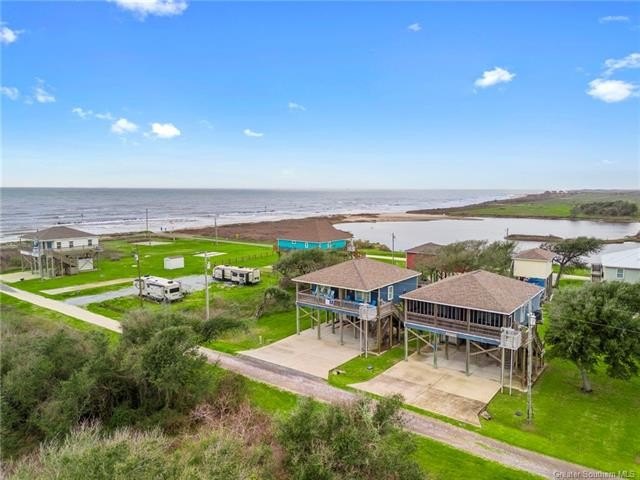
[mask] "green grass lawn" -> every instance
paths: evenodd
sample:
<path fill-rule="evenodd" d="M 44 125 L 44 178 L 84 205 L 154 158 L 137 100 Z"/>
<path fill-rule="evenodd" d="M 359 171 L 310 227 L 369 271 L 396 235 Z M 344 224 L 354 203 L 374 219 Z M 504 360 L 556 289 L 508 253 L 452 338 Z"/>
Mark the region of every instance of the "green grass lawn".
<path fill-rule="evenodd" d="M 44 319 L 57 324 L 63 324 L 78 330 L 87 332 L 96 331 L 103 332 L 113 346 L 119 341 L 119 334 L 65 315 L 48 309 L 33 305 L 0 292 L 0 317 L 9 314 L 18 314 L 22 316 Z"/>
<path fill-rule="evenodd" d="M 100 243 L 105 251 L 99 255 L 98 270 L 52 279 L 39 279 L 24 281 L 13 285 L 18 288 L 37 293 L 41 290 L 58 288 L 116 279 L 137 277 L 137 267 L 133 255 L 138 248 L 140 255 L 141 273 L 171 278 L 200 273 L 204 267 L 204 259 L 194 255 L 203 252 L 221 252 L 225 255 L 210 257 L 211 265 L 222 263 L 258 267 L 270 265 L 277 261 L 277 256 L 269 244 L 262 247 L 256 245 L 221 241 L 216 244 L 214 240 L 179 239 L 174 241 L 167 240 L 167 245 L 147 246 L 137 246 L 122 240 L 107 241 Z M 177 255 L 184 256 L 185 268 L 172 270 L 164 270 L 164 257 Z"/>
<path fill-rule="evenodd" d="M 564 269 L 563 274 L 572 275 L 576 275 L 580 276 L 591 277 L 591 269 L 584 267 L 568 267 Z M 559 269 L 559 265 L 555 264 L 554 263 L 553 267 L 553 272 L 558 273 Z"/>
<path fill-rule="evenodd" d="M 527 424 L 524 416 L 516 416 L 515 411 L 526 412 L 526 395 L 522 393 L 498 394 L 488 406 L 493 419 L 489 421 L 482 420 L 481 433 L 526 448 L 605 471 L 630 470 L 640 474 L 640 393 L 640 378 L 636 377 L 630 381 L 615 380 L 608 377 L 601 367 L 592 377 L 594 392 L 586 395 L 580 391 L 580 378 L 575 365 L 565 361 L 553 360 L 535 386 L 533 392 L 534 420 L 532 425 Z"/>
<path fill-rule="evenodd" d="M 361 355 L 341 365 L 332 372 L 329 376 L 329 383 L 335 386 L 348 389 L 351 384 L 364 382 L 369 380 L 388 369 L 395 364 L 404 358 L 404 347 L 397 346 L 379 355 L 370 355 L 366 358 Z"/>
<path fill-rule="evenodd" d="M 519 479 L 538 478 L 531 475 L 505 467 L 497 463 L 484 460 L 430 439 L 415 435 L 414 438 L 418 448 L 414 454 L 415 458 L 430 478 L 446 480 L 455 479 L 465 480 L 470 478 L 491 480 L 496 479 L 515 480 Z M 293 410 L 299 400 L 299 396 L 256 381 L 248 379 L 247 384 L 249 399 L 254 406 L 273 416 L 285 416 Z M 40 307 L 36 307 L 0 293 L 0 305 L 3 315 L 10 309 L 21 314 L 57 323 L 61 323 L 82 331 L 101 330 L 108 336 L 111 342 L 118 342 L 119 335 Z M 354 368 L 351 378 L 365 378 L 359 368 Z M 210 365 L 212 375 L 218 375 L 223 371 L 218 367 Z M 397 349 L 393 349 L 389 359 L 397 357 Z M 382 357 L 376 357 L 379 362 Z"/>

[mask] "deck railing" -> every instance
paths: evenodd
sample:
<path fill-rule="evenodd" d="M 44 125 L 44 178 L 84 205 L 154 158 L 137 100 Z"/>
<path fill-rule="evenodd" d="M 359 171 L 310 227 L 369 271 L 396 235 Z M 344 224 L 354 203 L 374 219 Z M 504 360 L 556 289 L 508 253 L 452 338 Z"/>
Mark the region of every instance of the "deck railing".
<path fill-rule="evenodd" d="M 321 307 L 327 309 L 335 309 L 349 312 L 355 316 L 359 316 L 364 306 L 371 314 L 377 315 L 378 307 L 370 304 L 343 299 L 331 298 L 321 295 L 314 294 L 309 291 L 302 291 L 297 294 L 296 302 L 301 304 Z M 393 306 L 392 302 L 382 302 L 379 307 L 380 314 L 380 318 L 389 315 L 393 312 Z"/>
<path fill-rule="evenodd" d="M 466 321 L 449 319 L 440 317 L 412 312 L 407 312 L 407 321 L 414 323 L 427 325 L 449 331 L 453 333 L 466 333 L 493 339 L 500 339 L 501 328 L 494 327 L 472 323 L 468 325 Z"/>

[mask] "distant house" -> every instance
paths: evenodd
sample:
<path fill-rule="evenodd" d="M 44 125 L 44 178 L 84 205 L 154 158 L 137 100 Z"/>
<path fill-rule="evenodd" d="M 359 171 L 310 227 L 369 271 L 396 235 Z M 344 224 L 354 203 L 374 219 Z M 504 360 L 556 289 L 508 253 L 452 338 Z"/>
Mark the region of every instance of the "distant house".
<path fill-rule="evenodd" d="M 451 341 L 457 345 L 460 341 L 465 342 L 465 370 L 470 374 L 470 359 L 479 355 L 487 355 L 498 363 L 504 374 L 505 362 L 504 349 L 511 350 L 510 358 L 524 358 L 523 351 L 526 346 L 526 332 L 521 329 L 529 325 L 528 314 L 539 311 L 544 291 L 541 287 L 485 271 L 478 270 L 450 277 L 412 291 L 400 296 L 404 301 L 405 357 L 408 356 L 408 344 L 410 335 L 433 349 L 435 362 L 439 344 L 444 340 L 446 347 Z M 537 371 L 542 365 L 543 347 L 534 329 L 533 350 Z M 522 378 L 525 368 L 524 362 L 515 362 Z"/>
<path fill-rule="evenodd" d="M 513 275 L 516 279 L 532 283 L 544 288 L 546 292 L 546 296 L 549 297 L 552 289 L 553 261 L 555 254 L 547 250 L 540 248 L 534 248 L 518 252 L 513 258 L 512 269 Z"/>
<path fill-rule="evenodd" d="M 318 219 L 308 219 L 310 220 L 298 222 L 297 227 L 279 235 L 276 245 L 278 251 L 317 249 L 330 250 L 338 250 L 346 248 L 352 236 L 349 232 L 342 231 L 335 228 L 328 220 Z"/>
<path fill-rule="evenodd" d="M 640 283 L 640 247 L 622 251 L 614 252 L 602 255 L 600 264 L 592 264 L 592 277 L 594 272 L 599 272 L 603 281 L 620 281 L 630 283 Z"/>
<path fill-rule="evenodd" d="M 341 343 L 344 327 L 353 327 L 354 333 L 362 339 L 361 346 L 365 353 L 370 350 L 368 338 L 372 337 L 373 348 L 379 352 L 399 341 L 402 320 L 395 306 L 401 302 L 400 296 L 417 288 L 419 272 L 367 258 L 358 258 L 309 273 L 292 279 L 296 286 L 296 311 L 297 329 L 299 334 L 301 317 L 309 317 L 318 330 L 318 338 L 320 338 L 321 312 L 325 312 L 325 320 L 332 322 L 333 328 L 339 323 Z"/>
<path fill-rule="evenodd" d="M 414 269 L 423 266 L 429 266 L 433 264 L 442 246 L 442 245 L 430 242 L 406 250 L 406 261 L 407 268 Z"/>
<path fill-rule="evenodd" d="M 55 226 L 42 230 L 22 235 L 20 239 L 20 251 L 23 269 L 28 268 L 33 272 L 43 277 L 52 277 L 73 274 L 83 271 L 90 271 L 95 269 L 97 256 L 99 249 L 99 237 L 93 234 L 65 226 Z"/>

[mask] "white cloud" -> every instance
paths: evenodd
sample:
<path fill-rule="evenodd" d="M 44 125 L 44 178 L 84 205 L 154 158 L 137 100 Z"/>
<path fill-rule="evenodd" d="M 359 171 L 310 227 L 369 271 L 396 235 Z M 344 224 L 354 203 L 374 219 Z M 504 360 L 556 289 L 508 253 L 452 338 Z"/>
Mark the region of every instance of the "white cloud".
<path fill-rule="evenodd" d="M 415 22 L 417 23 L 410 24 L 407 28 L 409 30 L 413 32 L 419 32 L 422 28 L 420 24 L 420 23 Z"/>
<path fill-rule="evenodd" d="M 39 103 L 52 103 L 56 101 L 55 96 L 46 89 L 48 88 L 43 80 L 37 78 L 37 85 L 33 89 L 33 99 Z"/>
<path fill-rule="evenodd" d="M 264 133 L 262 133 L 256 132 L 250 129 L 244 129 L 243 132 L 245 136 L 252 137 L 258 137 L 256 138 L 263 137 L 264 135 Z"/>
<path fill-rule="evenodd" d="M 131 122 L 125 118 L 120 118 L 111 125 L 111 131 L 116 134 L 121 135 L 134 132 L 138 130 L 138 126 L 135 123 Z"/>
<path fill-rule="evenodd" d="M 22 31 L 14 30 L 4 25 L 0 25 L 0 43 L 5 44 L 10 44 L 15 42 L 18 38 Z"/>
<path fill-rule="evenodd" d="M 212 123 L 205 119 L 203 119 L 198 122 L 201 126 L 202 126 L 207 129 L 212 130 L 214 129 L 214 125 Z"/>
<path fill-rule="evenodd" d="M 482 77 L 477 79 L 474 84 L 477 87 L 481 88 L 485 88 L 493 86 L 502 83 L 506 83 L 510 82 L 515 78 L 516 74 L 512 73 L 505 69 L 499 67 L 495 67 L 494 69 L 483 72 Z"/>
<path fill-rule="evenodd" d="M 0 94 L 1 94 L 12 100 L 16 100 L 19 98 L 20 94 L 18 89 L 14 87 L 12 87 L 0 86 Z"/>
<path fill-rule="evenodd" d="M 109 113 L 108 112 L 106 113 L 94 113 L 94 117 L 101 120 L 113 120 L 113 116 Z"/>
<path fill-rule="evenodd" d="M 187 9 L 188 5 L 186 0 L 108 0 L 114 2 L 122 9 L 130 11 L 134 13 L 143 19 L 148 15 L 169 16 L 180 15 Z"/>
<path fill-rule="evenodd" d="M 83 119 L 89 117 L 93 115 L 93 112 L 90 110 L 84 110 L 83 108 L 79 107 L 74 107 L 71 111 L 78 116 Z"/>
<path fill-rule="evenodd" d="M 589 88 L 586 93 L 596 99 L 609 103 L 616 103 L 627 99 L 633 95 L 638 87 L 628 82 L 618 80 L 596 79 L 589 83 Z"/>
<path fill-rule="evenodd" d="M 628 16 L 617 15 L 615 16 L 608 16 L 600 17 L 599 19 L 599 23 L 603 23 L 624 22 L 629 22 L 630 20 Z"/>
<path fill-rule="evenodd" d="M 83 119 L 88 118 L 95 118 L 101 120 L 108 120 L 110 121 L 114 119 L 111 114 L 107 112 L 108 113 L 96 113 L 91 110 L 90 109 L 86 110 L 80 107 L 74 107 L 71 111 L 78 116 Z"/>
<path fill-rule="evenodd" d="M 151 133 L 155 135 L 158 138 L 166 139 L 170 139 L 181 135 L 181 131 L 171 123 L 163 123 L 165 124 L 157 123 L 151 123 Z"/>
<path fill-rule="evenodd" d="M 604 72 L 604 75 L 608 76 L 613 74 L 616 71 L 622 69 L 631 69 L 640 68 L 640 53 L 631 53 L 625 57 L 618 59 L 609 59 L 605 60 L 604 65 L 606 69 Z"/>
<path fill-rule="evenodd" d="M 293 102 L 288 102 L 288 106 L 289 110 L 295 110 L 306 111 L 306 109 L 303 105 Z"/>

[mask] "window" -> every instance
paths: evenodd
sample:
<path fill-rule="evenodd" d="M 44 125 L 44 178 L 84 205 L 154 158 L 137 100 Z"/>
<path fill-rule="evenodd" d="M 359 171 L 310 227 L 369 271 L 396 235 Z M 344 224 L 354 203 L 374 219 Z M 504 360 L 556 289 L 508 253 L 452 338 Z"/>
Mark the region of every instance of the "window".
<path fill-rule="evenodd" d="M 58 242 L 60 241 L 56 242 L 56 248 L 59 249 L 61 248 L 62 244 L 62 242 Z"/>
<path fill-rule="evenodd" d="M 93 244 L 93 239 L 88 239 L 88 246 L 92 246 Z"/>
<path fill-rule="evenodd" d="M 392 301 L 394 297 L 394 289 L 393 285 L 392 285 L 388 287 L 387 294 L 387 299 L 388 301 Z"/>
<path fill-rule="evenodd" d="M 74 246 L 74 241 L 69 241 L 69 248 L 73 248 Z"/>
<path fill-rule="evenodd" d="M 618 268 L 616 272 L 616 278 L 619 279 L 624 279 L 624 269 L 620 268 Z"/>
<path fill-rule="evenodd" d="M 368 303 L 370 300 L 370 293 L 368 292 L 355 291 L 355 301 L 357 302 L 361 302 Z"/>

